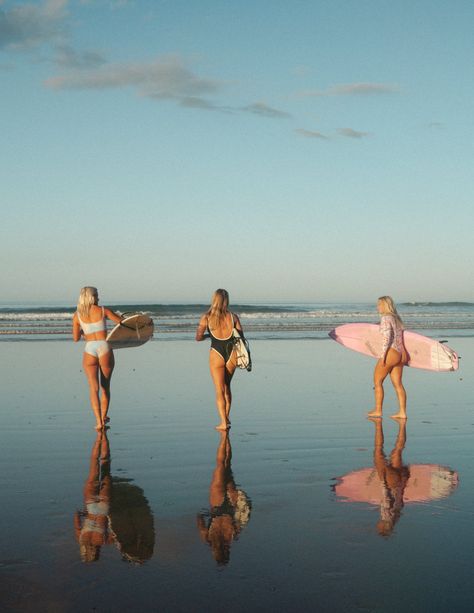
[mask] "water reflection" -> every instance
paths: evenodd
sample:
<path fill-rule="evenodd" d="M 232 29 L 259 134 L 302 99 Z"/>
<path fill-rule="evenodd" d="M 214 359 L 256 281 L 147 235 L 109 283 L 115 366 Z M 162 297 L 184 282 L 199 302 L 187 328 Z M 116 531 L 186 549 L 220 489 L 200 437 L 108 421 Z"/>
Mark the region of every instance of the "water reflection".
<path fill-rule="evenodd" d="M 84 485 L 84 510 L 76 512 L 74 520 L 76 537 L 79 544 L 80 555 L 83 562 L 93 562 L 99 559 L 102 546 L 112 544 L 116 545 L 124 560 L 140 565 L 152 557 L 155 540 L 153 515 L 142 489 L 131 483 L 130 479 L 111 477 L 111 466 L 110 445 L 105 431 L 99 431 L 92 448 L 89 472 Z"/>
<path fill-rule="evenodd" d="M 197 518 L 197 525 L 202 540 L 210 546 L 214 558 L 218 565 L 226 565 L 230 559 L 230 550 L 232 541 L 237 539 L 242 529 L 249 522 L 251 511 L 251 502 L 246 493 L 236 486 L 231 467 L 232 451 L 229 432 L 224 430 L 220 435 L 216 458 L 216 466 L 212 476 L 209 492 L 210 510 L 199 514 Z"/>
<path fill-rule="evenodd" d="M 372 419 L 375 428 L 374 447 L 374 467 L 363 468 L 336 479 L 336 484 L 332 486 L 338 500 L 344 502 L 363 502 L 380 506 L 380 518 L 377 524 L 377 532 L 382 536 L 390 536 L 401 516 L 404 505 L 408 503 L 424 503 L 447 497 L 455 490 L 458 484 L 458 474 L 450 468 L 434 464 L 403 464 L 402 453 L 406 444 L 406 421 L 400 420 L 398 434 L 392 451 L 388 458 L 384 452 L 384 438 L 382 420 Z"/>

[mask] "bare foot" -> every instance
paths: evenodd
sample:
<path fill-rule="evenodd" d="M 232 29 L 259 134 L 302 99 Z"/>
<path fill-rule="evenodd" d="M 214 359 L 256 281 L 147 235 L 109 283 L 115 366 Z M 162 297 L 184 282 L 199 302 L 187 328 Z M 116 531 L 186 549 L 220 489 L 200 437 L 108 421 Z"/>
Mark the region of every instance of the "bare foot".
<path fill-rule="evenodd" d="M 215 426 L 215 428 L 216 430 L 221 431 L 226 431 L 227 429 L 227 424 L 221 424 L 217 426 Z"/>
<path fill-rule="evenodd" d="M 378 409 L 374 409 L 373 411 L 367 413 L 367 417 L 372 418 L 382 418 L 382 412 L 377 410 Z"/>
<path fill-rule="evenodd" d="M 103 428 L 102 424 L 101 423 L 97 423 L 95 429 L 96 431 L 100 432 Z"/>
<path fill-rule="evenodd" d="M 391 416 L 392 419 L 396 419 L 405 420 L 407 419 L 407 415 L 404 413 L 400 413 L 400 412 L 396 414 Z"/>

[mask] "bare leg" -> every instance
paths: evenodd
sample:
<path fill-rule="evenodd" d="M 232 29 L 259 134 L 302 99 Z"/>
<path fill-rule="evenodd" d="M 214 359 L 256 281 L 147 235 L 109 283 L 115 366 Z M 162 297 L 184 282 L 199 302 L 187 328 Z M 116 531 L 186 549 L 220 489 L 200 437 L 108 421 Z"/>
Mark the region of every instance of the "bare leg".
<path fill-rule="evenodd" d="M 392 369 L 390 373 L 391 380 L 398 398 L 399 408 L 399 412 L 391 416 L 391 417 L 396 419 L 407 420 L 406 407 L 406 392 L 402 382 L 403 364 L 399 364 Z"/>
<path fill-rule="evenodd" d="M 223 358 L 216 352 L 212 350 L 210 352 L 210 368 L 211 376 L 215 385 L 216 401 L 217 410 L 220 418 L 220 422 L 216 427 L 217 430 L 225 430 L 228 428 L 226 408 L 229 401 L 230 381 L 226 383 L 227 370 Z M 227 401 L 226 398 L 226 390 L 227 392 Z M 229 412 L 230 410 L 230 403 L 229 405 Z"/>
<path fill-rule="evenodd" d="M 96 421 L 96 429 L 100 430 L 103 426 L 100 409 L 99 394 L 99 383 L 98 379 L 99 363 L 97 358 L 86 353 L 84 353 L 83 360 L 83 368 L 89 384 L 89 393 L 91 405 Z"/>
<path fill-rule="evenodd" d="M 390 348 L 387 353 L 384 365 L 382 359 L 379 359 L 374 370 L 374 383 L 375 405 L 374 410 L 368 413 L 368 417 L 382 417 L 384 394 L 383 383 L 388 374 L 392 372 L 396 368 L 400 369 L 400 385 L 401 383 L 401 371 L 403 367 L 402 355 L 394 349 Z"/>
<path fill-rule="evenodd" d="M 224 391 L 225 399 L 225 410 L 227 425 L 230 426 L 230 412 L 232 400 L 231 383 L 236 367 L 236 363 L 233 355 L 230 360 L 226 363 L 225 382 L 225 393 Z"/>
<path fill-rule="evenodd" d="M 100 400 L 101 418 L 103 426 L 109 420 L 107 416 L 110 403 L 110 388 L 111 378 L 115 363 L 112 350 L 100 358 L 99 362 L 101 395 Z"/>
<path fill-rule="evenodd" d="M 373 410 L 366 415 L 369 417 L 382 417 L 384 394 L 383 383 L 385 379 L 389 373 L 389 367 L 379 358 L 375 367 L 374 371 L 373 380 L 374 384 L 375 406 L 374 410 Z"/>

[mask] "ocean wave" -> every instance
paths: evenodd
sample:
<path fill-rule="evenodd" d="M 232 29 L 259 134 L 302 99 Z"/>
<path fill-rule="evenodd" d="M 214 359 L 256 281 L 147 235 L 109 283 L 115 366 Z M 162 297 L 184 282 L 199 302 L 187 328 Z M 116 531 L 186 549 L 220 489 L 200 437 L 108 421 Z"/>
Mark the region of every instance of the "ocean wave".
<path fill-rule="evenodd" d="M 232 310 L 239 314 L 246 332 L 258 338 L 294 338 L 295 334 L 305 338 L 313 338 L 343 323 L 360 322 L 378 322 L 378 316 L 373 304 L 356 302 L 344 304 L 315 303 L 311 304 L 232 304 Z M 47 336 L 71 338 L 71 320 L 76 307 L 63 306 L 35 307 L 31 306 L 0 307 L 0 334 L 3 340 L 10 338 L 29 338 Z M 430 331 L 465 330 L 474 330 L 474 303 L 458 302 L 408 302 L 401 305 L 400 312 L 408 329 Z M 121 312 L 145 312 L 154 319 L 156 336 L 169 339 L 192 338 L 201 314 L 207 310 L 208 305 L 198 303 L 188 304 L 119 304 L 111 305 L 112 309 Z"/>
<path fill-rule="evenodd" d="M 457 301 L 443 302 L 431 302 L 416 301 L 410 302 L 401 303 L 401 306 L 416 307 L 427 307 L 431 308 L 442 307 L 474 307 L 474 303 L 470 302 Z"/>
<path fill-rule="evenodd" d="M 73 312 L 59 312 L 55 311 L 49 312 L 40 311 L 28 312 L 0 312 L 0 321 L 61 321 L 72 320 Z"/>

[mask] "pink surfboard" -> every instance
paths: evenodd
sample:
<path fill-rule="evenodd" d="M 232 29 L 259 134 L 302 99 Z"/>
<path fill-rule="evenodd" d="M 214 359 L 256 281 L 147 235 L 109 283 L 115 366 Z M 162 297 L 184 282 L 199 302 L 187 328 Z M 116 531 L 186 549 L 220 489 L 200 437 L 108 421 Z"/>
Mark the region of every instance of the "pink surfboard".
<path fill-rule="evenodd" d="M 457 488 L 459 480 L 458 474 L 450 468 L 434 464 L 415 464 L 409 466 L 409 477 L 404 490 L 403 497 L 404 503 L 428 502 L 448 497 Z M 379 477 L 377 471 L 374 467 L 368 467 L 349 473 L 342 477 L 337 478 L 337 483 L 334 488 L 337 498 L 343 502 L 362 502 L 378 506 L 384 498 L 384 484 Z"/>
<path fill-rule="evenodd" d="M 422 335 L 408 331 L 403 331 L 404 343 L 409 357 L 408 366 L 416 368 L 434 371 L 454 371 L 458 369 L 458 354 L 446 345 Z M 378 325 L 365 323 L 353 323 L 339 326 L 329 332 L 329 336 L 334 340 L 344 346 L 355 351 L 379 359 L 382 349 L 382 337 Z"/>

